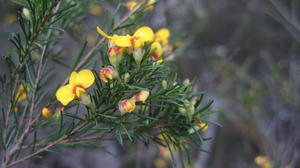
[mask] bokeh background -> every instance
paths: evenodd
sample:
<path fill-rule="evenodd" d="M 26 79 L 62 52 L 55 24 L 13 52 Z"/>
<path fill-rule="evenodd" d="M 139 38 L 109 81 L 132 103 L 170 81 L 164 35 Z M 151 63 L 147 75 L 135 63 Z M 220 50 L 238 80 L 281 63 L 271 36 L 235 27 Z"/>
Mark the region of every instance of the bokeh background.
<path fill-rule="evenodd" d="M 206 92 L 207 100 L 214 98 L 215 102 L 212 108 L 219 109 L 219 113 L 210 116 L 210 120 L 220 123 L 222 127 L 210 125 L 208 130 L 204 133 L 204 137 L 214 137 L 211 141 L 204 143 L 201 148 L 210 152 L 191 151 L 193 167 L 202 168 L 253 168 L 260 167 L 254 162 L 257 156 L 266 156 L 275 168 L 296 168 L 300 167 L 300 49 L 300 0 L 160 0 L 155 6 L 154 10 L 145 16 L 144 23 L 151 26 L 156 30 L 163 27 L 169 28 L 172 33 L 171 43 L 180 47 L 174 52 L 175 58 L 171 61 L 186 78 L 197 79 L 197 90 Z M 82 168 L 101 168 L 142 167 L 149 168 L 170 166 L 166 152 L 154 146 L 145 147 L 138 143 L 133 144 L 129 143 L 122 147 L 116 142 L 110 141 L 98 145 L 106 148 L 107 153 L 94 149 L 75 149 L 65 148 L 60 151 L 67 153 L 62 155 L 44 152 L 44 158 L 31 160 L 21 167 Z M 95 4 L 91 9 L 87 9 L 82 26 L 78 22 L 78 29 L 65 32 L 61 45 L 64 50 L 65 57 L 72 61 L 85 38 L 91 45 L 96 39 L 95 26 L 101 23 L 101 16 L 106 9 L 111 15 L 117 3 L 126 1 L 106 0 Z M 19 29 L 16 19 L 16 12 L 21 9 L 11 1 L 7 0 L 0 0 L 0 55 L 3 56 L 9 52 L 12 46 L 8 40 L 10 33 Z M 6 67 L 0 61 L 0 71 L 5 71 Z M 57 77 L 63 79 L 66 75 L 62 73 Z M 58 70 L 64 71 L 57 64 Z"/>

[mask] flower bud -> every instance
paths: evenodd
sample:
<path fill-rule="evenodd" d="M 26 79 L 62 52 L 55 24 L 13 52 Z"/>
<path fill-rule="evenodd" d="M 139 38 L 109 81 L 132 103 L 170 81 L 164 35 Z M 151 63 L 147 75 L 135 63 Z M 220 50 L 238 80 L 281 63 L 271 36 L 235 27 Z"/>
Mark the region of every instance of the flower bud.
<path fill-rule="evenodd" d="M 124 4 L 124 5 L 127 9 L 132 10 L 137 6 L 137 2 L 133 1 L 131 1 Z"/>
<path fill-rule="evenodd" d="M 111 66 L 107 66 L 106 68 L 103 68 L 99 70 L 99 75 L 102 80 L 106 83 L 110 80 L 111 80 L 117 77 L 118 76 L 118 72 Z"/>
<path fill-rule="evenodd" d="M 165 61 L 162 59 L 160 59 L 155 62 L 159 65 L 163 63 Z"/>
<path fill-rule="evenodd" d="M 46 118 L 50 118 L 48 117 L 52 116 L 52 111 L 48 108 L 44 107 L 42 110 L 42 115 Z"/>
<path fill-rule="evenodd" d="M 130 77 L 130 75 L 127 71 L 127 73 L 125 73 L 124 78 L 124 82 L 128 82 Z"/>
<path fill-rule="evenodd" d="M 130 113 L 134 111 L 136 107 L 135 102 L 135 101 L 131 99 L 128 99 L 120 101 L 118 105 L 119 105 L 119 110 L 120 110 L 122 115 L 126 113 L 126 112 Z"/>
<path fill-rule="evenodd" d="M 29 9 L 27 8 L 23 8 L 22 11 L 23 16 L 27 19 L 30 20 L 31 18 L 31 14 Z"/>
<path fill-rule="evenodd" d="M 185 114 L 187 112 L 185 108 L 181 107 L 179 107 L 178 110 L 179 112 Z"/>
<path fill-rule="evenodd" d="M 137 48 L 139 49 L 135 49 L 133 52 L 133 56 L 135 61 L 137 65 L 141 65 L 140 64 L 143 58 L 144 54 L 144 50 L 141 48 Z"/>
<path fill-rule="evenodd" d="M 190 79 L 186 78 L 183 82 L 184 85 L 186 85 L 190 84 Z"/>
<path fill-rule="evenodd" d="M 58 108 L 55 110 L 60 111 L 62 112 L 66 110 L 65 109 L 62 105 L 61 107 L 56 107 Z"/>
<path fill-rule="evenodd" d="M 168 85 L 166 80 L 164 80 L 163 79 L 162 84 L 163 89 L 167 89 L 167 85 Z"/>
<path fill-rule="evenodd" d="M 208 125 L 200 120 L 195 120 L 194 123 L 195 124 L 197 125 L 193 127 L 195 128 L 191 128 L 187 131 L 191 134 L 192 134 L 196 131 L 195 130 L 197 131 L 200 130 L 204 132 L 208 129 Z"/>
<path fill-rule="evenodd" d="M 145 103 L 145 102 L 149 96 L 150 92 L 147 90 L 143 90 L 139 92 L 134 95 L 133 99 L 137 102 L 141 102 Z"/>
<path fill-rule="evenodd" d="M 118 69 L 119 65 L 121 62 L 123 58 L 123 53 L 125 49 L 124 47 L 114 46 L 110 48 L 109 48 L 108 52 L 109 58 L 109 62 L 110 60 L 111 65 L 117 69 Z"/>
<path fill-rule="evenodd" d="M 163 54 L 163 50 L 161 44 L 159 42 L 156 42 L 152 43 L 151 47 L 151 51 L 153 51 L 153 52 L 150 57 L 151 60 L 154 60 L 158 58 Z"/>

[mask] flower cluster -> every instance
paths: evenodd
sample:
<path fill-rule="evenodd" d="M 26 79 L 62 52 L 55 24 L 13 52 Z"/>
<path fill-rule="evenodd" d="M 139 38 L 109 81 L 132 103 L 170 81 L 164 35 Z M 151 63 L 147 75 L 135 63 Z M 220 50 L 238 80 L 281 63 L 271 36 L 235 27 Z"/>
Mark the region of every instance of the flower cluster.
<path fill-rule="evenodd" d="M 166 52 L 170 47 L 169 42 L 170 31 L 165 28 L 158 30 L 156 34 L 149 26 L 143 26 L 135 31 L 134 35 L 119 35 L 115 34 L 111 36 L 107 34 L 99 27 L 97 27 L 98 33 L 109 40 L 109 51 L 108 49 L 109 60 L 111 64 L 114 68 L 118 69 L 123 57 L 125 51 L 132 52 L 134 58 L 138 66 L 143 58 L 145 51 L 144 47 L 145 43 L 152 43 L 150 48 L 153 52 L 150 57 L 151 60 L 158 60 L 158 63 L 162 63 L 162 60 L 158 59 L 164 54 L 164 48 Z"/>
<path fill-rule="evenodd" d="M 129 113 L 134 111 L 136 107 L 136 102 L 140 102 L 145 103 L 145 102 L 149 96 L 150 92 L 147 90 L 144 90 L 137 92 L 132 98 L 123 100 L 119 102 L 119 108 L 121 112 L 121 114 L 125 114 L 127 112 Z"/>

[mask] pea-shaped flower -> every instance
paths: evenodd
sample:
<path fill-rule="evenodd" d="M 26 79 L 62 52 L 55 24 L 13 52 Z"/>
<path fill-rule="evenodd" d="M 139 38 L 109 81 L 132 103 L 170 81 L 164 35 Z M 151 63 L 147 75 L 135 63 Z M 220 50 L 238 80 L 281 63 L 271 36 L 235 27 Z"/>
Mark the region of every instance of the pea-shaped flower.
<path fill-rule="evenodd" d="M 151 47 L 151 51 L 153 51 L 153 52 L 150 57 L 151 60 L 154 60 L 158 58 L 163 54 L 163 50 L 161 44 L 159 42 L 156 42 L 152 43 Z"/>
<path fill-rule="evenodd" d="M 154 41 L 157 42 L 159 42 L 164 46 L 168 44 L 168 38 L 169 40 L 170 33 L 169 29 L 165 28 L 163 28 L 159 30 L 155 33 L 154 37 Z"/>
<path fill-rule="evenodd" d="M 126 99 L 121 101 L 120 101 L 118 105 L 119 105 L 119 110 L 120 110 L 122 115 L 126 113 L 130 113 L 134 111 L 136 107 L 135 100 L 130 99 Z"/>
<path fill-rule="evenodd" d="M 143 47 L 144 43 L 153 41 L 154 34 L 152 29 L 151 28 L 147 26 L 143 26 L 136 31 L 133 36 L 129 35 L 119 35 L 113 34 L 115 35 L 111 36 L 107 34 L 99 27 L 97 27 L 97 32 L 104 37 L 110 40 L 110 43 L 120 47 L 131 47 L 138 48 Z"/>
<path fill-rule="evenodd" d="M 84 69 L 77 73 L 78 72 L 72 72 L 70 77 L 69 80 L 69 84 L 62 86 L 56 91 L 56 97 L 62 104 L 66 106 L 67 105 L 72 101 L 75 99 L 79 98 L 79 100 L 82 96 L 87 95 L 86 90 L 84 90 L 88 88 L 95 82 L 95 78 L 92 72 L 93 71 L 87 70 L 89 69 Z"/>
<path fill-rule="evenodd" d="M 99 75 L 102 80 L 106 83 L 110 80 L 114 79 L 114 78 L 118 77 L 118 73 L 112 66 L 108 66 L 99 70 Z"/>
<path fill-rule="evenodd" d="M 145 102 L 149 96 L 150 92 L 147 90 L 144 90 L 140 91 L 134 95 L 132 99 L 136 101 L 137 102 L 141 102 L 145 103 Z"/>

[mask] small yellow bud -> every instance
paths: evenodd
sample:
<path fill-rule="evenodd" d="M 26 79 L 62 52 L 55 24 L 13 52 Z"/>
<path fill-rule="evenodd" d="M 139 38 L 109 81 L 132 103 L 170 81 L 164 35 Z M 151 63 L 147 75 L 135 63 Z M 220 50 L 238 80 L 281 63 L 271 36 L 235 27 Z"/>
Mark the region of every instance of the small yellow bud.
<path fill-rule="evenodd" d="M 46 118 L 50 118 L 48 117 L 52 116 L 52 111 L 48 108 L 44 107 L 42 110 L 42 115 Z"/>
<path fill-rule="evenodd" d="M 160 59 L 157 61 L 156 62 L 158 65 L 163 63 L 165 61 L 162 59 Z"/>
<path fill-rule="evenodd" d="M 5 24 L 6 23 L 10 24 L 14 22 L 15 22 L 17 18 L 15 14 L 7 13 L 9 14 L 5 14 L 4 17 Z"/>
<path fill-rule="evenodd" d="M 268 157 L 266 156 L 257 156 L 255 159 L 255 163 L 262 168 L 271 168 L 271 163 Z"/>
<path fill-rule="evenodd" d="M 30 20 L 31 18 L 31 14 L 29 9 L 27 8 L 23 8 L 22 11 L 23 16 L 27 19 Z"/>
<path fill-rule="evenodd" d="M 182 107 L 179 107 L 178 110 L 180 113 L 184 113 L 185 114 L 186 113 L 186 109 Z"/>
<path fill-rule="evenodd" d="M 112 66 L 108 66 L 105 68 L 103 68 L 99 70 L 99 75 L 102 80 L 106 83 L 110 80 L 111 80 L 117 77 L 118 75 L 117 76 L 117 72 Z"/>
<path fill-rule="evenodd" d="M 130 10 L 134 9 L 137 5 L 137 2 L 133 1 L 131 1 L 124 4 L 124 6 Z"/>
<path fill-rule="evenodd" d="M 92 15 L 99 16 L 102 12 L 103 11 L 101 6 L 99 5 L 95 5 L 91 6 L 91 8 L 89 9 L 89 13 Z"/>
<path fill-rule="evenodd" d="M 139 92 L 134 95 L 133 99 L 137 102 L 141 102 L 145 103 L 145 102 L 149 96 L 150 92 L 147 90 L 143 90 Z"/>
<path fill-rule="evenodd" d="M 120 110 L 122 115 L 126 113 L 130 113 L 134 111 L 136 107 L 135 102 L 136 101 L 129 99 L 125 99 L 127 100 L 123 100 L 119 102 L 119 110 Z"/>
<path fill-rule="evenodd" d="M 108 52 L 109 58 L 109 62 L 110 60 L 111 65 L 117 69 L 118 69 L 119 65 L 121 62 L 123 58 L 123 54 L 125 50 L 125 48 L 123 47 L 114 46 L 110 48 L 109 48 Z"/>
<path fill-rule="evenodd" d="M 151 47 L 151 51 L 153 51 L 153 52 L 150 57 L 151 60 L 154 60 L 158 58 L 163 54 L 163 50 L 161 44 L 157 42 L 153 42 L 155 43 L 152 43 Z"/>
<path fill-rule="evenodd" d="M 30 91 L 30 87 L 29 89 L 25 84 L 20 84 L 17 90 L 17 92 L 15 98 L 19 101 L 23 101 L 27 99 L 28 93 Z"/>
<path fill-rule="evenodd" d="M 204 132 L 207 131 L 208 127 L 208 125 L 200 120 L 196 120 L 195 119 L 194 124 L 198 124 L 195 126 L 193 127 L 195 128 L 191 128 L 187 131 L 191 134 L 192 134 L 196 131 L 200 130 Z"/>

